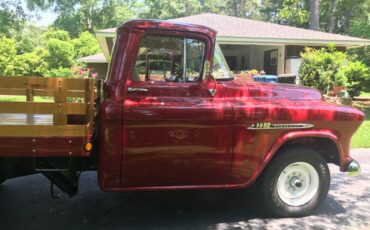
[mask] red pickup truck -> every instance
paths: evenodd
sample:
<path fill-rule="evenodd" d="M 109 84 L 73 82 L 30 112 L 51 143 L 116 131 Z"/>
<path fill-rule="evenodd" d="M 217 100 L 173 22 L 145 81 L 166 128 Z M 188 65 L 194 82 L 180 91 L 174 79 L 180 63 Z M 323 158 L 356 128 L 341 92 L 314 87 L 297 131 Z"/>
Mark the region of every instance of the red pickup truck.
<path fill-rule="evenodd" d="M 357 109 L 325 103 L 319 91 L 309 88 L 292 85 L 248 82 L 233 77 L 216 42 L 216 31 L 202 26 L 148 20 L 134 20 L 124 24 L 117 30 L 117 38 L 108 75 L 103 85 L 103 96 L 99 97 L 100 87 L 94 87 L 94 80 L 82 79 L 0 77 L 0 95 L 22 94 L 27 96 L 27 102 L 0 102 L 0 181 L 19 176 L 40 172 L 64 192 L 72 196 L 77 193 L 79 172 L 96 169 L 100 188 L 104 191 L 120 192 L 150 190 L 207 189 L 241 189 L 256 185 L 261 203 L 266 211 L 278 216 L 300 216 L 309 214 L 321 203 L 328 193 L 330 182 L 330 174 L 327 163 L 334 163 L 344 172 L 358 174 L 361 166 L 349 156 L 351 137 L 364 120 L 364 114 Z M 32 102 L 34 96 L 54 96 L 54 102 Z"/>

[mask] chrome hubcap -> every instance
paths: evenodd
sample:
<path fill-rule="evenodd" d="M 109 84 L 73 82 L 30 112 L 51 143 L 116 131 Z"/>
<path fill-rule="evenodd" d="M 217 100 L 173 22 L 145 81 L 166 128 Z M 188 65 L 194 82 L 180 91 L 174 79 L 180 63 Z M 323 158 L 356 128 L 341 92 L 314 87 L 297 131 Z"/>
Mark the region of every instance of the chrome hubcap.
<path fill-rule="evenodd" d="M 309 202 L 315 195 L 318 191 L 319 185 L 319 177 L 317 172 L 313 166 L 305 162 L 297 162 L 289 165 L 283 170 L 279 176 L 277 183 L 277 191 L 280 198 L 283 202 L 291 206 L 300 206 L 305 204 Z"/>

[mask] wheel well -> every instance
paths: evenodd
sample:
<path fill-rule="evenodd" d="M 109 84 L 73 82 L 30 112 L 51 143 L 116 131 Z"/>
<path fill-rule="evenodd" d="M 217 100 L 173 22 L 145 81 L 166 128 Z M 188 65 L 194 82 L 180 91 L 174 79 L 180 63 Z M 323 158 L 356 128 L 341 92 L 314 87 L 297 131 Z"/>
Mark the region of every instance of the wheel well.
<path fill-rule="evenodd" d="M 298 138 L 292 139 L 284 143 L 279 149 L 276 154 L 278 154 L 288 148 L 297 147 L 305 147 L 313 149 L 319 153 L 326 161 L 328 163 L 333 163 L 337 165 L 341 164 L 340 163 L 339 156 L 339 152 L 337 146 L 334 142 L 333 140 L 327 138 L 317 137 L 300 137 L 302 138 Z"/>

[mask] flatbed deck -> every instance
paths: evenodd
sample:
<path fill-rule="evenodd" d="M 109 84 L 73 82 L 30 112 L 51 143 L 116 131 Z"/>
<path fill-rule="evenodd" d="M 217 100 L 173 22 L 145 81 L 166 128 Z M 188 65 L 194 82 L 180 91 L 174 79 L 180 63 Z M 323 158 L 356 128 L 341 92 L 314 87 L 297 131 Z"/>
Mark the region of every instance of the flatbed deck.
<path fill-rule="evenodd" d="M 1 114 L 0 115 L 0 126 L 3 125 L 53 125 L 53 115 L 47 114 L 27 114 L 7 113 L 3 113 Z"/>
<path fill-rule="evenodd" d="M 82 147 L 84 143 L 91 141 L 93 133 L 94 105 L 95 99 L 100 96 L 100 85 L 96 89 L 94 86 L 96 82 L 92 79 L 78 79 L 35 77 L 0 77 L 0 95 L 15 95 L 26 96 L 26 101 L 0 101 L 0 157 L 25 156 L 25 157 L 38 156 L 85 156 L 89 154 L 84 151 Z M 52 99 L 52 102 L 34 102 L 34 96 L 44 96 Z"/>

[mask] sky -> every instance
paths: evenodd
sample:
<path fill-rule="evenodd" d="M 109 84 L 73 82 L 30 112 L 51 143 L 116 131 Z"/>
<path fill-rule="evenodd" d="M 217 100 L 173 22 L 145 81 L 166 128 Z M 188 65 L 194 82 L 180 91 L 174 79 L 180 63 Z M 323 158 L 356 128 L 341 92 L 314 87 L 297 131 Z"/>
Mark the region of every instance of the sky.
<path fill-rule="evenodd" d="M 22 0 L 23 9 L 24 9 L 26 13 L 34 16 L 32 19 L 37 25 L 42 26 L 47 26 L 52 24 L 55 20 L 57 16 L 54 12 L 50 11 L 44 12 L 39 12 L 38 14 L 39 18 L 36 18 L 33 13 L 28 10 L 26 6 L 26 0 Z"/>

